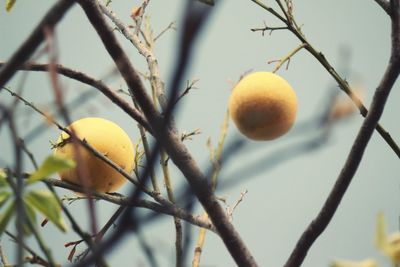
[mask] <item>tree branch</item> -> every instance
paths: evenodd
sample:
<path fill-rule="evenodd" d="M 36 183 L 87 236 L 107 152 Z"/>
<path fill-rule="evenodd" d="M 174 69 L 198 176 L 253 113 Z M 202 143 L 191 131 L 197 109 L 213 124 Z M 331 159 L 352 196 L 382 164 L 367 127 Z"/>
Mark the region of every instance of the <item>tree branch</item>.
<path fill-rule="evenodd" d="M 384 11 L 389 15 L 391 14 L 390 4 L 389 1 L 385 0 L 374 0 L 377 4 L 381 6 Z"/>
<path fill-rule="evenodd" d="M 76 2 L 73 0 L 60 0 L 49 10 L 42 20 L 36 27 L 32 32 L 28 38 L 13 55 L 7 62 L 7 64 L 0 69 L 0 92 L 3 87 L 14 74 L 17 70 L 24 62 L 28 60 L 31 55 L 45 38 L 44 33 L 44 28 L 52 28 L 61 20 L 64 15 L 72 6 Z"/>
<path fill-rule="evenodd" d="M 97 32 L 110 55 L 113 59 L 131 91 L 152 127 L 156 138 L 166 150 L 171 158 L 187 179 L 194 192 L 209 215 L 220 236 L 234 259 L 239 266 L 257 266 L 251 254 L 229 220 L 224 210 L 219 204 L 210 187 L 206 178 L 186 148 L 182 143 L 176 131 L 173 127 L 164 127 L 164 122 L 153 106 L 150 99 L 146 94 L 142 83 L 138 74 L 130 63 L 126 55 L 117 41 L 112 31 L 103 18 L 96 1 L 92 0 L 81 0 L 79 2 L 86 14 L 89 20 Z M 193 24 L 187 25 L 187 29 L 198 28 L 194 23 L 198 21 L 189 21 Z M 179 75 L 184 72 L 179 68 Z M 185 39 L 191 36 L 184 36 Z M 184 60 L 178 63 L 187 62 Z M 182 42 L 190 41 L 186 39 Z M 177 87 L 173 86 L 172 90 Z M 178 80 L 176 75 L 175 80 Z"/>
<path fill-rule="evenodd" d="M 100 80 L 96 80 L 96 79 L 84 73 L 64 66 L 59 64 L 55 64 L 54 68 L 57 73 L 72 79 L 91 86 L 97 89 L 107 97 L 114 103 L 135 120 L 141 125 L 150 133 L 153 133 L 148 123 L 140 111 L 133 107 Z M 49 64 L 42 64 L 27 62 L 16 69 L 22 70 L 33 71 L 49 71 Z M 0 62 L 0 68 L 8 63 Z"/>
<path fill-rule="evenodd" d="M 386 101 L 392 88 L 400 73 L 400 4 L 398 0 L 392 0 L 391 5 L 392 15 L 391 13 L 392 23 L 392 46 L 390 59 L 384 75 L 380 83 L 375 92 L 370 109 L 360 129 L 349 154 L 333 188 L 317 217 L 313 220 L 303 233 L 286 263 L 284 267 L 289 267 L 300 266 L 310 248 L 319 235 L 324 231 L 334 215 L 346 191 L 354 176 L 361 161 L 367 145 L 383 112 Z"/>
<path fill-rule="evenodd" d="M 341 77 L 330 63 L 323 54 L 314 48 L 301 31 L 300 29 L 292 24 L 283 17 L 278 14 L 274 10 L 267 6 L 259 0 L 250 0 L 275 16 L 285 24 L 290 32 L 291 32 L 300 40 L 302 44 L 306 44 L 305 49 L 317 59 L 338 84 L 341 90 L 345 92 L 350 98 L 358 108 L 362 116 L 366 118 L 368 111 L 362 102 L 353 91 L 350 87 L 346 80 Z M 387 131 L 379 123 L 376 125 L 376 129 L 378 132 L 399 158 L 400 158 L 400 148 Z M 292 17 L 292 22 L 297 25 L 293 19 Z M 258 31 L 263 30 L 261 29 L 257 29 Z"/>
<path fill-rule="evenodd" d="M 189 213 L 183 209 L 174 204 L 169 201 L 165 200 L 160 204 L 151 201 L 145 200 L 140 200 L 134 203 L 133 204 L 129 202 L 129 198 L 121 195 L 113 194 L 109 194 L 93 191 L 92 192 L 92 196 L 99 199 L 118 205 L 123 206 L 139 207 L 148 209 L 152 210 L 156 212 L 165 214 L 179 218 L 199 227 L 205 228 L 211 231 L 216 232 L 216 230 L 210 221 L 204 219 L 199 216 L 195 216 Z M 47 184 L 58 187 L 71 190 L 77 192 L 84 193 L 83 188 L 80 186 L 58 180 L 58 179 L 47 178 L 43 180 Z"/>

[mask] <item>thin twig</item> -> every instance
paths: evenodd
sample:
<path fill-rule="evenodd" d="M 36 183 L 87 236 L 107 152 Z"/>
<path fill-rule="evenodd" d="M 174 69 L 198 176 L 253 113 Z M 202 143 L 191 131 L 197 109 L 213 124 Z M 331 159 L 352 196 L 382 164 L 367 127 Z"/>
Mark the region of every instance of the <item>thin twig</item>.
<path fill-rule="evenodd" d="M 233 226 L 229 221 L 223 209 L 209 187 L 207 180 L 199 167 L 180 140 L 176 129 L 170 124 L 170 120 L 173 110 L 174 99 L 176 98 L 180 82 L 188 61 L 189 61 L 193 42 L 199 31 L 210 13 L 210 9 L 205 9 L 194 7 L 192 1 L 187 2 L 187 10 L 185 16 L 185 25 L 180 45 L 180 53 L 177 63 L 177 67 L 171 82 L 171 99 L 165 112 L 164 118 L 161 117 L 155 109 L 150 98 L 146 93 L 142 82 L 139 76 L 131 64 L 127 56 L 122 49 L 109 26 L 105 22 L 103 17 L 96 2 L 92 0 L 81 0 L 79 2 L 84 10 L 89 20 L 96 30 L 107 50 L 113 59 L 121 74 L 155 132 L 156 138 L 167 152 L 176 165 L 182 172 L 190 184 L 194 192 L 209 215 L 219 234 L 236 263 L 241 266 L 257 266 L 257 265 L 250 252 Z M 98 254 L 102 252 L 111 244 L 117 240 L 122 236 L 122 231 L 113 236 L 102 246 L 98 248 L 97 253 L 94 253 L 92 259 Z M 133 201 L 139 197 L 139 192 L 134 192 L 131 199 Z M 90 261 L 80 262 L 80 266 L 82 266 Z"/>
<path fill-rule="evenodd" d="M 242 192 L 241 193 L 239 198 L 232 207 L 229 207 L 228 205 L 227 209 L 227 213 L 231 221 L 232 219 L 233 221 L 233 214 L 238 205 L 242 202 L 245 196 L 248 192 L 248 190 L 246 189 Z"/>
<path fill-rule="evenodd" d="M 306 43 L 305 45 L 304 43 L 297 47 L 287 55 L 281 59 L 279 60 L 278 64 L 277 64 L 272 72 L 275 73 L 278 71 L 285 62 L 289 62 L 287 63 L 289 64 L 290 61 L 293 56 L 302 49 L 306 47 Z M 288 67 L 288 65 L 287 64 L 286 70 Z"/>
<path fill-rule="evenodd" d="M 80 71 L 74 70 L 59 64 L 53 65 L 53 70 L 59 74 L 72 79 L 91 86 L 97 89 L 125 112 L 129 115 L 140 124 L 149 132 L 151 133 L 152 131 L 148 123 L 141 112 L 132 106 L 117 94 L 115 90 L 113 90 L 102 82 L 101 80 L 97 80 L 94 78 Z M 49 64 L 40 64 L 31 62 L 27 62 L 19 67 L 18 70 L 39 71 L 49 71 Z M 0 62 L 0 68 L 7 64 L 4 62 Z"/>
<path fill-rule="evenodd" d="M 101 3 L 98 4 L 104 14 L 116 25 L 121 32 L 135 47 L 144 58 L 146 59 L 150 74 L 150 81 L 152 85 L 152 88 L 155 88 L 159 103 L 163 109 L 166 107 L 165 87 L 160 75 L 159 70 L 158 63 L 156 58 L 152 50 L 141 42 L 138 36 L 131 31 L 128 26 L 123 23 L 115 14 L 111 9 L 105 6 Z"/>
<path fill-rule="evenodd" d="M 264 36 L 266 31 L 267 31 L 271 32 L 268 34 L 271 35 L 273 31 L 280 30 L 286 30 L 289 28 L 285 26 L 281 27 L 271 27 L 266 25 L 264 21 L 264 24 L 265 26 L 261 28 L 255 28 L 249 29 L 253 32 L 256 32 L 261 31 L 262 36 Z"/>
<path fill-rule="evenodd" d="M 93 191 L 92 190 L 92 194 L 96 199 L 100 199 L 117 205 L 124 206 L 139 207 L 149 209 L 154 211 L 179 218 L 188 222 L 194 225 L 208 229 L 214 232 L 216 231 L 214 227 L 209 220 L 205 220 L 200 218 L 200 216 L 196 216 L 188 213 L 183 209 L 179 207 L 171 202 L 167 200 L 162 201 L 162 203 L 156 203 L 151 201 L 145 200 L 140 200 L 134 203 L 130 203 L 128 197 L 117 194 L 109 194 Z M 58 179 L 47 178 L 43 180 L 46 184 L 78 192 L 83 192 L 83 188 L 80 186 L 58 180 Z"/>
<path fill-rule="evenodd" d="M 199 79 L 195 79 L 190 82 L 188 80 L 186 83 L 186 87 L 185 89 L 179 96 L 176 100 L 175 103 L 176 104 L 193 89 L 197 89 L 197 87 L 195 87 L 196 83 L 200 80 Z"/>
<path fill-rule="evenodd" d="M 50 267 L 50 264 L 44 259 L 40 256 L 32 249 L 25 243 L 24 242 L 21 246 L 23 249 L 30 253 L 32 257 L 31 262 L 31 263 L 35 263 L 43 266 Z M 6 230 L 4 233 L 12 239 L 13 241 L 18 243 L 17 238 L 17 236 Z"/>
<path fill-rule="evenodd" d="M 299 29 L 298 27 L 293 27 L 285 18 L 280 15 L 274 10 L 259 0 L 250 0 L 272 14 L 284 23 L 293 34 L 299 39 L 302 44 L 307 44 L 304 48 L 315 57 L 321 64 L 330 74 L 338 84 L 341 90 L 342 90 L 346 93 L 359 109 L 362 116 L 366 118 L 368 111 L 360 99 L 354 93 L 345 79 L 342 78 L 321 52 L 317 51 L 307 40 L 304 35 Z M 379 123 L 376 125 L 376 129 L 381 136 L 391 148 L 400 159 L 400 148 L 387 131 Z"/>
<path fill-rule="evenodd" d="M 154 37 L 153 42 L 155 42 L 161 37 L 169 30 L 171 29 L 172 30 L 176 30 L 176 22 L 174 22 L 176 21 L 172 22 L 164 29 L 157 35 Z"/>
<path fill-rule="evenodd" d="M 144 151 L 145 153 L 146 161 L 149 162 L 151 153 L 149 144 L 147 138 L 146 133 L 141 125 L 138 125 L 139 130 L 141 137 L 142 142 Z M 151 168 L 150 171 L 150 178 L 153 188 L 154 192 L 159 193 L 160 191 L 158 184 L 157 179 L 154 168 Z"/>
<path fill-rule="evenodd" d="M 163 173 L 165 185 L 169 201 L 170 201 L 175 204 L 175 199 L 172 185 L 170 175 L 168 164 L 167 155 L 165 151 L 161 151 L 161 165 Z M 179 218 L 175 217 L 174 218 L 175 231 L 176 235 L 175 242 L 176 263 L 175 267 L 181 267 L 183 266 L 182 257 L 182 241 L 183 235 L 182 228 L 182 224 Z"/>
<path fill-rule="evenodd" d="M 214 192 L 217 186 L 218 181 L 218 177 L 221 169 L 221 163 L 222 153 L 225 141 L 227 135 L 230 117 L 229 115 L 229 111 L 227 111 L 222 125 L 219 139 L 217 148 L 214 150 L 211 145 L 211 141 L 209 139 L 208 145 L 210 149 L 210 158 L 213 169 L 211 179 L 211 187 Z M 203 248 L 206 236 L 206 229 L 202 228 L 199 231 L 198 238 L 197 240 L 192 263 L 192 267 L 197 267 L 200 265 L 200 261 Z M 208 215 L 206 212 L 202 215 L 204 219 L 208 219 Z"/>

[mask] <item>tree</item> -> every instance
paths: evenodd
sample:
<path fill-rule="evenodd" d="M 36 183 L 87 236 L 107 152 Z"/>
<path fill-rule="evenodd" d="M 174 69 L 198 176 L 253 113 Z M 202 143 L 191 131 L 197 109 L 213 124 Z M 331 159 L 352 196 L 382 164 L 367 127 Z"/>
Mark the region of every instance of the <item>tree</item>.
<path fill-rule="evenodd" d="M 325 107 L 305 125 L 297 124 L 297 135 L 305 138 L 298 143 L 288 142 L 288 148 L 278 148 L 272 156 L 260 158 L 259 162 L 230 161 L 236 154 L 246 153 L 246 147 L 256 148 L 240 137 L 225 140 L 229 129 L 227 116 L 216 147 L 209 143 L 212 164 L 203 169 L 188 150 L 199 139 L 197 130 L 182 132 L 177 117 L 186 115 L 198 120 L 199 116 L 183 103 L 189 98 L 201 99 L 190 92 L 198 85 L 194 79 L 184 84 L 190 64 L 196 61 L 197 43 L 208 46 L 206 31 L 218 23 L 207 20 L 217 20 L 220 3 L 201 3 L 190 1 L 175 6 L 183 8 L 183 18 L 178 25 L 171 23 L 157 35 L 152 32 L 153 23 L 146 16 L 152 6 L 162 6 L 163 12 L 173 6 L 145 1 L 132 10 L 130 18 L 123 19 L 110 10 L 118 3 L 89 0 L 73 1 L 60 0 L 48 10 L 19 48 L 9 53 L 0 70 L 0 83 L 2 97 L 11 92 L 13 105 L 1 103 L 1 130 L 10 132 L 14 151 L 13 164 L 5 164 L 4 186 L 10 190 L 1 197 L 12 204 L 4 205 L 2 222 L 7 222 L 12 213 L 16 219 L 16 236 L 11 237 L 18 243 L 16 262 L 22 263 L 25 249 L 34 263 L 50 266 L 65 260 L 53 257 L 56 246 L 43 238 L 49 226 L 39 230 L 34 221 L 34 214 L 43 213 L 50 221 L 63 228 L 59 214 L 63 214 L 79 240 L 67 243 L 70 259 L 77 257 L 76 251 L 81 245 L 89 247 L 78 258 L 76 266 L 86 266 L 95 260 L 97 265 L 106 266 L 107 252 L 127 234 L 133 231 L 140 243 L 150 265 L 156 266 L 159 256 L 154 244 L 147 244 L 143 234 L 151 221 L 170 215 L 174 217 L 176 266 L 183 266 L 192 256 L 189 238 L 193 224 L 217 233 L 237 266 L 257 266 L 257 257 L 253 258 L 254 245 L 249 249 L 245 237 L 231 224 L 234 208 L 245 199 L 246 190 L 240 190 L 236 201 L 228 200 L 228 212 L 223 208 L 224 204 L 218 192 L 213 192 L 218 176 L 221 189 L 256 174 L 289 158 L 327 147 L 333 125 L 342 117 L 346 117 L 354 111 L 338 97 L 324 97 Z M 96 204 L 92 198 L 83 201 L 90 227 L 84 230 L 80 217 L 69 211 L 72 206 L 60 201 L 59 190 L 54 188 L 62 187 L 78 191 L 87 190 L 48 177 L 48 165 L 53 169 L 69 167 L 67 162 L 55 163 L 52 157 L 42 165 L 35 163 L 40 150 L 31 149 L 27 142 L 29 138 L 46 138 L 46 134 L 39 131 L 44 128 L 37 118 L 31 120 L 41 125 L 37 130 L 26 133 L 21 128 L 21 102 L 63 131 L 70 122 L 73 109 L 91 106 L 95 88 L 122 110 L 119 114 L 121 123 L 129 126 L 136 120 L 141 137 L 138 147 L 143 153 L 144 168 L 137 168 L 135 175 L 123 174 L 134 183 L 124 196 L 91 192 L 93 197 L 102 201 Z M 277 61 L 273 70 L 283 72 L 282 66 L 287 64 L 288 70 L 284 75 L 295 73 L 294 61 L 315 59 L 324 69 L 324 75 L 331 76 L 339 88 L 347 94 L 365 117 L 348 154 L 334 185 L 331 191 L 324 194 L 325 202 L 316 201 L 323 208 L 302 234 L 286 262 L 284 266 L 300 266 L 315 241 L 328 226 L 355 175 L 374 130 L 384 140 L 381 144 L 395 160 L 400 154 L 400 150 L 383 123 L 378 124 L 390 92 L 399 74 L 399 35 L 399 1 L 376 1 L 391 25 L 391 57 L 368 109 L 354 93 L 346 77 L 339 73 L 327 57 L 310 42 L 296 14 L 297 8 L 292 1 L 263 2 L 254 0 L 253 9 L 269 18 L 263 27 L 254 26 L 247 34 L 261 42 L 281 37 L 277 31 L 282 31 L 289 39 L 282 39 L 293 45 L 289 53 Z M 104 78 L 95 78 L 86 73 L 57 63 L 65 61 L 72 64 L 74 59 L 62 59 L 63 29 L 56 26 L 67 21 L 73 6 L 81 10 L 78 17 L 82 27 L 91 25 L 99 37 L 92 44 L 94 52 L 101 48 L 106 51 L 114 67 L 112 76 L 122 78 L 115 84 L 121 88 L 114 90 Z M 31 87 L 28 83 L 10 84 L 10 80 L 18 70 L 43 71 L 48 73 L 55 112 L 49 112 L 24 97 L 22 89 Z M 161 65 L 155 56 L 159 42 L 176 27 L 180 30 L 171 78 L 166 83 Z M 68 87 L 64 83 L 71 80 L 90 85 L 91 89 L 79 94 L 77 100 L 70 100 L 65 92 Z M 119 205 L 108 221 L 103 223 L 97 214 L 105 200 Z M 41 195 L 25 186 L 24 178 L 43 181 L 47 195 Z M 239 163 L 247 166 L 234 169 L 237 174 L 221 180 L 220 170 Z M 25 231 L 31 231 L 39 248 L 31 249 L 25 245 Z M 179 169 L 173 176 L 185 176 L 188 186 L 178 187 L 184 178 L 177 180 L 170 187 L 170 170 Z M 234 51 L 230 62 L 238 65 L 237 74 L 245 74 L 247 70 L 236 58 L 238 52 Z M 200 259 L 205 232 L 201 231 L 194 258 Z M 23 164 L 23 153 L 43 172 L 35 171 Z M 194 217 L 196 204 L 201 204 L 208 215 Z M 226 105 L 215 101 L 215 105 L 219 105 L 220 123 L 224 120 Z M 256 218 L 265 211 L 248 206 L 244 207 Z M 15 4 L 11 13 L 24 6 L 19 2 L 7 1 L 9 10 Z M 83 57 L 91 52 L 76 49 L 74 57 Z M 210 94 L 201 112 L 205 113 L 212 101 Z M 74 142 L 82 144 L 95 153 L 88 143 L 76 138 Z M 138 51 L 147 64 L 136 64 Z M 160 185 L 159 176 L 165 177 L 166 191 Z M 131 56 L 132 47 L 123 47 L 122 43 L 130 43 L 137 51 Z M 79 34 L 79 29 L 74 29 L 75 38 L 86 39 Z M 136 207 L 142 207 L 156 212 L 140 212 Z M 206 60 L 212 65 L 218 58 L 211 57 Z M 25 207 L 26 198 L 30 199 L 31 209 Z M 75 46 L 84 40 L 76 40 L 68 45 Z M 287 221 L 288 229 L 299 226 Z M 52 214 L 41 203 L 56 210 Z M 264 229 L 257 228 L 257 237 L 261 236 Z M 223 42 L 223 47 L 228 51 L 231 44 Z M 45 64 L 36 63 L 39 58 L 45 58 Z M 222 69 L 216 69 L 219 75 L 226 76 Z M 289 185 L 285 194 L 294 192 Z M 243 53 L 250 53 L 249 48 L 244 47 Z M 106 157 L 98 153 L 98 157 L 106 161 Z M 327 28 L 320 35 L 329 34 Z M 241 219 L 239 211 L 234 218 Z M 268 199 L 268 193 L 260 198 Z M 195 140 L 187 143 L 192 136 Z M 232 35 L 237 34 L 234 27 Z M 212 43 L 217 49 L 219 44 Z M 263 20 L 257 17 L 257 23 Z M 267 182 L 272 187 L 274 182 Z M 276 56 L 276 50 L 271 55 Z"/>

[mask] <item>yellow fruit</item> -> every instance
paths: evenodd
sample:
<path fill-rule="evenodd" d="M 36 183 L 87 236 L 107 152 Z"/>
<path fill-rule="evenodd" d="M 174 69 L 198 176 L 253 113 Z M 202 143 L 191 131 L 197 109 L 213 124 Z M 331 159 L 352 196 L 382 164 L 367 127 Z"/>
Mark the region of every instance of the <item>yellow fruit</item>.
<path fill-rule="evenodd" d="M 75 121 L 67 129 L 73 129 L 78 138 L 86 140 L 91 146 L 129 173 L 131 172 L 134 166 L 134 147 L 129 137 L 126 132 L 113 122 L 100 118 L 86 118 Z M 126 178 L 102 160 L 95 156 L 81 145 L 78 145 L 79 149 L 80 161 L 78 161 L 77 153 L 75 153 L 75 148 L 73 143 L 69 141 L 69 135 L 64 132 L 60 136 L 54 150 L 54 154 L 61 155 L 76 161 L 78 166 L 76 168 L 64 171 L 59 173 L 61 180 L 76 184 L 83 186 L 84 184 L 78 175 L 78 168 L 82 168 L 86 177 L 86 183 L 89 188 L 101 192 L 113 192 L 120 188 L 126 181 Z"/>
<path fill-rule="evenodd" d="M 297 98 L 294 91 L 287 81 L 275 74 L 270 72 L 256 72 L 246 76 L 235 86 L 230 97 L 229 104 L 229 110 L 232 118 L 239 131 L 247 137 L 256 140 L 271 140 L 279 137 L 289 131 L 295 120 L 297 109 Z"/>

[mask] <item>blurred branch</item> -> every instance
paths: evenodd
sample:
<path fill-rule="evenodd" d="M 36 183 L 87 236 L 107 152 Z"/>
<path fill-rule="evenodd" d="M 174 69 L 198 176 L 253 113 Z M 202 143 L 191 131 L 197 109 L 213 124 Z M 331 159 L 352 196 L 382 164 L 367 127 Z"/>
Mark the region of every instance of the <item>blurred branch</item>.
<path fill-rule="evenodd" d="M 344 195 L 354 176 L 361 161 L 367 145 L 384 110 L 385 104 L 389 96 L 390 92 L 400 73 L 400 2 L 397 0 L 391 0 L 391 24 L 392 28 L 391 45 L 391 52 L 389 62 L 384 74 L 375 92 L 370 109 L 359 131 L 344 165 L 337 179 L 335 184 L 322 208 L 315 219 L 309 225 L 303 233 L 297 243 L 289 258 L 284 266 L 289 267 L 300 266 L 313 243 L 326 228 L 334 215 Z"/>
<path fill-rule="evenodd" d="M 133 95 L 140 106 L 153 129 L 157 140 L 165 149 L 176 165 L 182 172 L 190 184 L 194 192 L 209 215 L 220 236 L 237 264 L 241 266 L 257 266 L 251 254 L 234 228 L 209 186 L 206 178 L 186 148 L 181 142 L 176 130 L 171 124 L 169 120 L 173 110 L 173 104 L 176 97 L 180 82 L 190 55 L 192 44 L 194 40 L 209 14 L 209 10 L 198 8 L 194 8 L 191 1 L 188 2 L 188 8 L 186 12 L 183 33 L 180 45 L 180 54 L 177 62 L 176 69 L 171 85 L 171 97 L 163 119 L 153 106 L 151 100 L 146 93 L 143 84 L 140 79 L 139 75 L 132 66 L 127 56 L 122 49 L 113 33 L 112 29 L 108 26 L 100 12 L 96 1 L 90 0 L 81 0 L 79 2 L 88 18 L 100 37 L 108 52 L 113 59 Z M 102 253 L 108 245 L 122 235 L 121 233 L 110 238 L 108 243 L 98 250 L 98 253 Z M 138 193 L 133 193 L 132 200 L 138 196 Z M 86 264 L 82 261 L 81 265 Z"/>
<path fill-rule="evenodd" d="M 214 6 L 215 4 L 215 0 L 197 0 L 200 2 L 204 3 L 208 5 Z"/>
<path fill-rule="evenodd" d="M 390 16 L 391 12 L 390 3 L 388 0 L 374 0 L 377 4 L 381 6 L 384 11 Z"/>
<path fill-rule="evenodd" d="M 32 257 L 29 260 L 29 262 L 33 264 L 37 264 L 43 266 L 49 267 L 51 266 L 47 261 L 37 254 L 34 250 L 30 248 L 27 244 L 23 243 L 24 244 L 17 244 L 22 246 L 21 247 L 31 254 Z M 18 243 L 17 238 L 17 236 L 6 230 L 4 233 L 12 239 L 13 241 Z M 6 267 L 5 265 L 4 267 Z"/>
<path fill-rule="evenodd" d="M 321 64 L 335 80 L 338 84 L 341 89 L 349 96 L 358 108 L 362 116 L 366 118 L 368 111 L 361 101 L 354 93 L 345 79 L 342 78 L 321 52 L 317 51 L 308 41 L 295 22 L 293 16 L 289 22 L 285 17 L 280 15 L 276 11 L 259 0 L 250 0 L 258 5 L 262 8 L 269 12 L 276 17 L 285 24 L 289 31 L 293 33 L 300 41 L 301 43 L 305 45 L 305 49 L 317 59 Z M 393 139 L 387 131 L 379 123 L 376 125 L 376 129 L 382 137 L 391 148 L 396 154 L 400 159 L 400 148 Z"/>
<path fill-rule="evenodd" d="M 54 71 L 64 76 L 80 82 L 91 86 L 97 89 L 124 111 L 151 133 L 151 129 L 148 123 L 140 111 L 128 104 L 123 98 L 119 97 L 117 93 L 106 85 L 100 80 L 97 80 L 90 76 L 82 72 L 75 70 L 69 68 L 59 64 L 55 64 L 54 67 Z M 28 62 L 17 68 L 21 70 L 34 71 L 42 71 L 49 72 L 49 64 L 40 64 Z M 6 64 L 5 62 L 0 62 L 0 68 Z"/>
<path fill-rule="evenodd" d="M 15 119 L 13 112 L 4 107 L 0 104 L 0 109 L 3 113 L 9 124 L 9 129 L 13 146 L 14 152 L 14 172 L 16 179 L 16 184 L 10 177 L 10 173 L 7 173 L 7 181 L 12 189 L 14 194 L 14 198 L 16 213 L 16 223 L 17 238 L 16 240 L 18 245 L 16 253 L 17 261 L 17 265 L 22 265 L 23 261 L 23 249 L 22 244 L 24 244 L 25 235 L 24 232 L 24 223 L 28 220 L 24 206 L 23 195 L 24 186 L 22 174 L 23 166 L 22 148 L 21 146 L 17 129 L 14 119 Z"/>
<path fill-rule="evenodd" d="M 0 256 L 1 264 L 6 267 L 9 266 L 10 266 L 10 264 L 6 255 L 3 248 L 3 246 L 0 242 Z"/>
<path fill-rule="evenodd" d="M 93 148 L 84 140 L 77 139 L 78 142 L 91 152 L 97 157 L 104 161 L 129 180 L 133 183 L 144 192 L 155 199 L 156 201 L 165 206 L 170 210 L 174 210 L 179 213 L 180 211 L 179 209 L 175 209 L 175 207 L 172 207 L 170 202 L 162 197 L 158 192 L 154 192 L 149 190 L 142 186 L 142 184 L 134 179 L 119 166 Z M 31 103 L 30 103 L 20 96 L 19 96 L 12 92 L 8 88 L 4 88 L 8 91 L 14 96 L 18 98 L 26 104 L 32 108 L 39 113 L 43 115 L 43 112 L 41 111 Z M 73 134 L 67 129 L 62 126 L 54 120 L 51 122 L 56 125 L 59 129 L 71 135 Z M 187 220 L 191 220 L 193 216 L 183 214 L 184 218 L 183 219 Z M 153 210 L 157 211 L 158 206 L 153 206 Z M 129 200 L 125 200 L 125 204 L 129 203 Z M 79 192 L 82 192 L 82 188 L 80 188 Z M 178 214 L 177 217 L 181 217 Z M 81 236 L 86 236 L 82 234 Z M 73 190 L 75 189 L 70 189 Z"/>
<path fill-rule="evenodd" d="M 44 34 L 44 28 L 49 27 L 54 27 L 62 18 L 67 11 L 71 8 L 75 1 L 71 0 L 60 0 L 46 13 L 41 21 L 35 28 L 30 35 L 25 41 L 12 56 L 7 62 L 7 64 L 0 69 L 0 92 L 3 87 L 14 74 L 23 63 L 28 60 L 31 55 L 36 49 L 43 41 L 45 37 Z"/>

